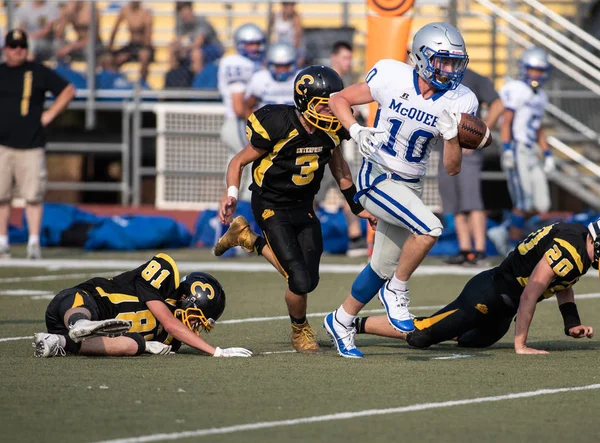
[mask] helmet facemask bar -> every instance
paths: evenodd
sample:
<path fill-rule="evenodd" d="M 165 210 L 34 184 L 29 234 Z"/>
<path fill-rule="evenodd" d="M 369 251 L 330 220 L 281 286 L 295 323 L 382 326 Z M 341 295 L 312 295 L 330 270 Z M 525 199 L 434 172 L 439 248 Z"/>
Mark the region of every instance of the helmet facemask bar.
<path fill-rule="evenodd" d="M 421 49 L 422 56 L 427 60 L 427 67 L 421 71 L 421 75 L 433 86 L 437 89 L 443 91 L 456 89 L 462 81 L 469 61 L 468 55 L 461 51 L 441 52 L 437 52 L 426 46 Z"/>
<path fill-rule="evenodd" d="M 302 112 L 304 118 L 314 126 L 327 132 L 337 132 L 342 126 L 340 121 L 335 116 L 319 113 L 316 109 L 321 105 L 328 106 L 329 98 L 319 97 L 312 97 L 308 103 L 306 110 Z"/>
<path fill-rule="evenodd" d="M 531 65 L 521 63 L 519 67 L 520 71 L 520 77 L 528 84 L 534 89 L 541 87 L 547 82 L 550 76 L 551 70 L 551 66 L 542 67 Z M 538 70 L 543 72 L 539 77 L 534 77 L 530 76 L 528 70 L 533 69 Z"/>
<path fill-rule="evenodd" d="M 600 275 L 599 263 L 600 257 L 600 219 L 588 224 L 588 230 L 593 242 L 594 257 L 591 265 L 594 269 L 599 271 L 599 277 Z"/>
<path fill-rule="evenodd" d="M 203 329 L 206 332 L 210 332 L 214 327 L 214 323 L 215 323 L 213 319 L 207 319 L 202 310 L 197 308 L 188 308 L 186 309 L 176 309 L 174 313 L 175 317 L 181 321 L 191 330 L 199 336 Z"/>

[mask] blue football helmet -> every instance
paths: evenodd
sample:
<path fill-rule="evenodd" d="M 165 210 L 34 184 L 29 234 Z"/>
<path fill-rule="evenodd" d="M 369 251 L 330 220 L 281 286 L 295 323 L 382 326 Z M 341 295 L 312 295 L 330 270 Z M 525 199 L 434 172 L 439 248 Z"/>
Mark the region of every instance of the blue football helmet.
<path fill-rule="evenodd" d="M 266 40 L 265 35 L 261 29 L 256 25 L 251 23 L 248 23 L 241 26 L 235 31 L 234 40 L 237 52 L 242 55 L 254 61 L 258 61 L 262 60 L 264 53 Z M 258 44 L 258 48 L 250 50 L 245 46 L 252 43 Z"/>
<path fill-rule="evenodd" d="M 192 272 L 182 278 L 179 286 L 180 298 L 177 304 L 177 308 L 174 313 L 175 317 L 182 321 L 188 328 L 198 334 L 203 330 L 207 332 L 213 329 L 215 323 L 222 314 L 225 308 L 225 292 L 218 280 L 209 274 L 201 272 Z"/>
<path fill-rule="evenodd" d="M 266 54 L 267 67 L 275 81 L 282 82 L 286 82 L 296 70 L 296 62 L 297 56 L 295 48 L 288 44 L 284 43 L 277 43 L 270 46 Z M 276 69 L 279 66 L 288 66 L 287 70 L 283 72 Z"/>
<path fill-rule="evenodd" d="M 541 87 L 549 78 L 551 70 L 551 66 L 549 62 L 547 53 L 543 49 L 534 46 L 524 51 L 519 59 L 519 79 L 530 85 L 533 88 Z M 537 76 L 531 76 L 528 71 L 530 69 L 535 69 L 541 71 L 541 75 Z"/>
<path fill-rule="evenodd" d="M 469 60 L 466 50 L 466 46 L 463 38 L 458 30 L 449 24 L 439 22 L 425 25 L 414 36 L 410 58 L 418 75 L 438 90 L 443 91 L 456 89 L 463 79 Z"/>

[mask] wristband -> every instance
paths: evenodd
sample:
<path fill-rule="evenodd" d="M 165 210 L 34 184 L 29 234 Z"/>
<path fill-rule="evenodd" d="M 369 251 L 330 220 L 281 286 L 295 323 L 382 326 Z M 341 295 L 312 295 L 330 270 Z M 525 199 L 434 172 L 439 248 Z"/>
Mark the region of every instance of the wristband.
<path fill-rule="evenodd" d="M 511 142 L 504 142 L 502 146 L 503 146 L 503 150 L 506 151 L 511 150 Z"/>
<path fill-rule="evenodd" d="M 359 202 L 354 201 L 354 197 L 357 192 L 356 186 L 353 183 L 351 187 L 341 191 L 349 206 L 353 214 L 357 215 L 365 209 Z"/>
<path fill-rule="evenodd" d="M 559 305 L 559 309 L 563 318 L 565 331 L 565 335 L 569 336 L 569 330 L 573 327 L 581 325 L 581 323 L 578 312 L 576 304 L 573 302 L 567 302 Z"/>
<path fill-rule="evenodd" d="M 232 197 L 238 200 L 239 190 L 236 186 L 230 186 L 227 191 L 227 193 L 228 197 Z"/>

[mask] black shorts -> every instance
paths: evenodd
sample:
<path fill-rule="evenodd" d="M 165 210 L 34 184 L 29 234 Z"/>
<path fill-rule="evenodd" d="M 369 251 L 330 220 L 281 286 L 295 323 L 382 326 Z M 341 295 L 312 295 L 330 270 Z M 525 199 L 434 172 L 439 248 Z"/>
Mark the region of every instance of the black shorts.
<path fill-rule="evenodd" d="M 71 308 L 80 307 L 88 309 L 91 314 L 91 320 L 99 320 L 99 309 L 94 297 L 76 287 L 63 290 L 54 297 L 48 306 L 46 312 L 45 319 L 48 332 L 53 334 L 68 335 L 68 329 L 65 325 L 64 318 L 65 313 Z"/>
<path fill-rule="evenodd" d="M 425 318 L 415 319 L 415 331 L 407 336 L 407 341 L 411 346 L 420 347 L 425 347 L 448 340 L 457 339 L 460 346 L 471 347 L 486 347 L 490 346 L 502 338 L 510 327 L 511 321 L 515 314 L 515 309 L 505 303 L 494 280 L 494 269 L 481 272 L 469 280 L 458 297 L 452 302 L 431 316 Z"/>
<path fill-rule="evenodd" d="M 296 294 L 302 295 L 313 291 L 318 286 L 320 260 L 323 250 L 323 242 L 320 222 L 313 209 L 313 201 L 291 208 L 279 208 L 263 200 L 257 193 L 252 192 L 252 209 L 254 217 L 262 231 L 267 242 L 281 266 L 287 275 L 289 289 Z"/>
<path fill-rule="evenodd" d="M 154 61 L 154 48 L 151 46 L 146 46 L 142 44 L 138 43 L 130 43 L 123 47 L 113 52 L 115 56 L 121 54 L 127 54 L 128 58 L 128 61 L 139 61 L 139 54 L 140 50 L 145 49 L 150 50 L 150 61 Z"/>

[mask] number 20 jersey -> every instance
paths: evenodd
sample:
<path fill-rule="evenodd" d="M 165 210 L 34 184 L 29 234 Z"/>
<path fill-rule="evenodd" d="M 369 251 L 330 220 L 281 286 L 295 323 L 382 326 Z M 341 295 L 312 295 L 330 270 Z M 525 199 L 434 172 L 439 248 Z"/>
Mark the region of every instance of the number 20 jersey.
<path fill-rule="evenodd" d="M 532 233 L 519 244 L 496 269 L 495 278 L 500 284 L 501 289 L 518 305 L 519 299 L 534 269 L 541 260 L 545 259 L 556 275 L 540 299 L 548 298 L 565 289 L 572 287 L 588 270 L 591 264 L 587 248 L 588 227 L 575 223 L 567 223 L 559 222 L 542 228 Z"/>
<path fill-rule="evenodd" d="M 423 99 L 418 84 L 418 75 L 412 67 L 396 60 L 386 59 L 378 61 L 365 77 L 373 98 L 379 104 L 374 126 L 385 131 L 381 134 L 377 134 L 378 150 L 371 156 L 370 160 L 404 176 L 420 177 L 425 175 L 427 164 L 434 138 L 442 137 L 435 124 L 442 111 L 475 114 L 478 108 L 478 102 L 473 92 L 465 86 L 459 85 L 457 89 L 450 91 L 438 91 L 431 98 Z"/>

